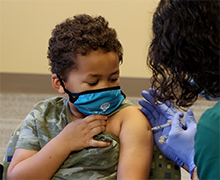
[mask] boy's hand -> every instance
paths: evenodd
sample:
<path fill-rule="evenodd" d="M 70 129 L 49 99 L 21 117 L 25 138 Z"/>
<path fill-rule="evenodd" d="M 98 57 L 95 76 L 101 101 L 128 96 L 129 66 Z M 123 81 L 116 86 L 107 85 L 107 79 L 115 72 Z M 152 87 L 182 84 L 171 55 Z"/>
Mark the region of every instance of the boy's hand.
<path fill-rule="evenodd" d="M 62 143 L 71 151 L 69 152 L 81 150 L 88 147 L 105 147 L 110 145 L 110 143 L 108 142 L 98 141 L 93 139 L 94 136 L 104 131 L 105 131 L 107 122 L 107 117 L 102 115 L 91 115 L 81 119 L 75 120 L 67 125 L 61 132 L 58 136 L 61 138 L 60 141 Z"/>

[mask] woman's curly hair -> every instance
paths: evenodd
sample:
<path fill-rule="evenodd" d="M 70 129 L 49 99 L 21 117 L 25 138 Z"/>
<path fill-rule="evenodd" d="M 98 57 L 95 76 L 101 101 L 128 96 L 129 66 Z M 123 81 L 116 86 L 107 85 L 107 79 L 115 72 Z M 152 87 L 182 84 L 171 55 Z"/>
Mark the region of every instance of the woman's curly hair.
<path fill-rule="evenodd" d="M 117 35 L 116 31 L 112 28 L 108 27 L 108 23 L 103 17 L 99 16 L 94 18 L 89 15 L 85 14 L 75 15 L 71 20 L 70 18 L 66 19 L 63 23 L 56 25 L 55 29 L 52 32 L 52 36 L 49 40 L 48 55 L 50 68 L 52 73 L 59 74 L 62 78 L 65 81 L 70 71 L 77 68 L 77 63 L 76 58 L 78 54 L 84 55 L 88 55 L 93 49 L 95 51 L 101 48 L 104 52 L 108 52 L 112 51 L 117 53 L 119 57 L 119 60 L 122 64 L 123 58 L 123 51 L 122 46 L 118 39 L 117 40 Z"/>
<path fill-rule="evenodd" d="M 147 60 L 147 64 L 152 71 L 153 75 L 151 79 L 152 81 L 152 87 L 159 91 L 160 93 L 154 93 L 155 102 L 159 101 L 164 103 L 167 99 L 179 107 L 190 107 L 197 99 L 199 93 L 203 92 L 204 95 L 214 97 L 220 97 L 220 38 L 220 0 L 161 0 L 153 16 L 153 39 L 149 48 L 149 52 Z"/>

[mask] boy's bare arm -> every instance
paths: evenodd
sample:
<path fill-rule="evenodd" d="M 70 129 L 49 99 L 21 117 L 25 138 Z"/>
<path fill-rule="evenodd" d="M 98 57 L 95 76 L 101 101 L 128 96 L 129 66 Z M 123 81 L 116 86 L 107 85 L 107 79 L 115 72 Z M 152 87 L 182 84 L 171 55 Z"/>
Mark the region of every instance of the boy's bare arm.
<path fill-rule="evenodd" d="M 118 169 L 117 178 L 121 180 L 126 179 L 126 180 L 131 179 L 148 179 L 150 171 L 151 164 L 153 153 L 153 146 L 154 142 L 153 138 L 153 134 L 151 130 L 151 126 L 149 122 L 139 109 L 131 106 L 124 109 L 123 116 L 124 116 L 124 120 L 122 124 L 119 138 L 120 140 L 120 152 Z"/>
<path fill-rule="evenodd" d="M 68 151 L 66 147 L 62 142 L 63 141 L 57 140 L 60 138 L 55 138 L 49 142 L 45 147 L 38 152 L 38 151 L 29 150 L 25 149 L 16 149 L 16 150 L 11 163 L 8 169 L 7 176 L 7 180 L 14 179 L 23 179 L 21 180 L 30 179 L 50 179 L 59 167 L 69 155 L 70 151 Z"/>

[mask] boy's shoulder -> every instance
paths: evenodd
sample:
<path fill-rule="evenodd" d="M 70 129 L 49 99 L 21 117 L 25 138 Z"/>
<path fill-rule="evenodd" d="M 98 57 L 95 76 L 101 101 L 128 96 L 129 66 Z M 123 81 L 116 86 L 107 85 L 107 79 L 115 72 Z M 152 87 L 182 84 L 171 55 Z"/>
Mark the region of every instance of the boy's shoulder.
<path fill-rule="evenodd" d="M 134 106 L 140 108 L 142 107 L 135 102 L 130 99 L 125 98 L 125 99 L 122 104 L 123 105 L 127 106 L 125 107 L 130 106 Z"/>
<path fill-rule="evenodd" d="M 130 127 L 132 130 L 137 129 L 145 129 L 142 131 L 145 131 L 150 128 L 150 124 L 146 117 L 141 111 L 141 107 L 139 106 L 135 103 L 131 101 L 126 99 L 127 100 L 122 103 L 123 108 L 118 108 L 118 112 L 113 115 L 108 119 L 107 130 L 107 131 L 111 133 L 117 137 L 119 137 L 120 134 L 122 129 L 127 129 L 127 127 L 130 131 Z"/>
<path fill-rule="evenodd" d="M 130 103 L 128 104 L 130 105 L 123 107 L 125 108 L 121 109 L 119 113 L 122 114 L 123 114 L 124 117 L 128 117 L 126 119 L 129 117 L 130 120 L 130 117 L 134 117 L 138 114 L 144 115 L 143 114 L 141 111 L 141 107 L 132 102 Z"/>
<path fill-rule="evenodd" d="M 39 102 L 34 105 L 34 108 L 39 108 L 43 109 L 48 106 L 62 106 L 64 105 L 66 100 L 68 100 L 64 97 L 58 96 L 54 97 L 51 97 L 47 99 L 39 101 Z"/>
<path fill-rule="evenodd" d="M 56 96 L 58 97 L 52 97 L 41 101 L 34 105 L 32 110 L 31 113 L 34 116 L 40 116 L 38 115 L 42 116 L 50 114 L 55 111 L 58 113 L 58 112 L 65 111 L 65 108 L 66 110 L 68 106 L 67 99 L 66 97 L 60 97 Z"/>
<path fill-rule="evenodd" d="M 143 115 L 143 113 L 141 111 L 141 106 L 134 102 L 128 99 L 125 99 L 121 105 L 121 109 L 119 106 L 120 110 L 119 109 L 120 113 L 127 117 L 131 116 L 133 117 L 137 115 L 138 114 Z"/>
<path fill-rule="evenodd" d="M 127 101 L 124 103 L 128 103 L 128 106 L 124 107 L 126 108 L 121 109 L 119 113 L 118 114 L 121 120 L 122 125 L 123 124 L 127 124 L 134 125 L 137 123 L 144 125 L 145 126 L 146 124 L 148 128 L 150 125 L 150 124 L 146 116 L 142 113 L 141 108 L 141 106 L 134 102 L 129 100 L 125 100 Z"/>
<path fill-rule="evenodd" d="M 114 115 L 120 111 L 128 107 L 132 108 L 132 107 L 136 109 L 136 108 L 140 108 L 141 107 L 137 105 L 137 104 L 126 98 L 116 110 L 106 116 L 110 117 Z"/>

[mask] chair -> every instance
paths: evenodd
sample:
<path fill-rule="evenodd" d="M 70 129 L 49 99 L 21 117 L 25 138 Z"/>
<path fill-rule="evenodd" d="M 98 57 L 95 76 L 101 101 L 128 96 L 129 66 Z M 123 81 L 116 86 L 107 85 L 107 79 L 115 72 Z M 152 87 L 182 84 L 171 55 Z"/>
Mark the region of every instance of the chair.
<path fill-rule="evenodd" d="M 2 180 L 3 170 L 3 166 L 4 165 L 0 164 L 0 180 Z"/>
<path fill-rule="evenodd" d="M 21 125 L 22 123 L 16 128 L 16 129 L 12 135 L 7 146 L 7 148 L 5 152 L 3 161 L 3 165 L 4 169 L 3 167 L 2 179 L 4 180 L 8 179 L 6 178 L 7 176 L 7 170 L 12 158 L 15 151 L 15 148 L 19 137 Z"/>
<path fill-rule="evenodd" d="M 149 180 L 152 179 L 165 179 L 180 180 L 181 178 L 181 172 L 179 166 L 169 159 L 164 156 L 157 147 L 158 146 L 154 145 L 154 150 L 153 157 L 151 165 L 151 172 L 150 170 Z"/>

